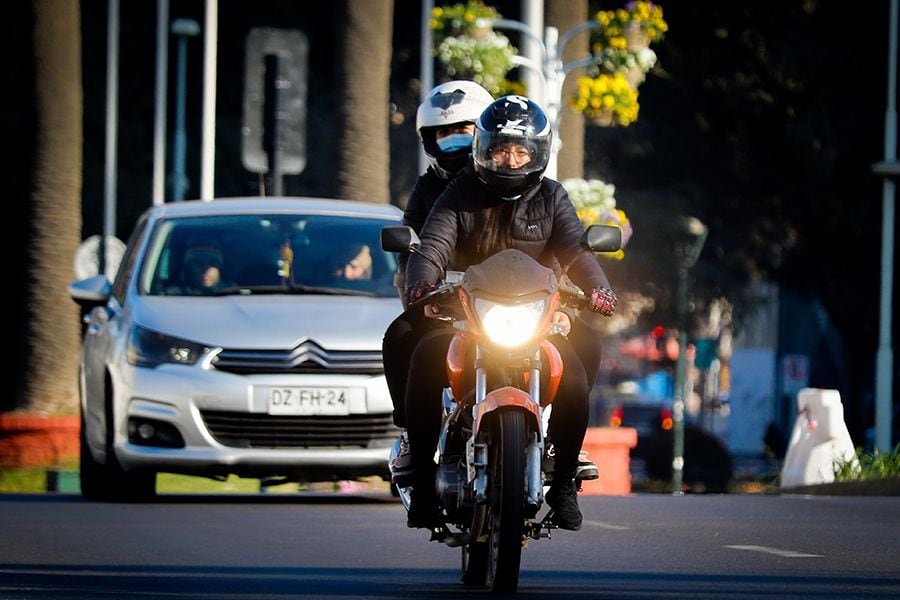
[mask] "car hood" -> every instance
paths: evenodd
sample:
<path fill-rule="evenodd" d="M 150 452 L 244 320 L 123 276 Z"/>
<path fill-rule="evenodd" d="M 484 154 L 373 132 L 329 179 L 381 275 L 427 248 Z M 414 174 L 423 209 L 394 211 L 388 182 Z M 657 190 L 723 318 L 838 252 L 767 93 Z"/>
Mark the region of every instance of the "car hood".
<path fill-rule="evenodd" d="M 260 296 L 183 297 L 175 298 L 142 296 L 133 303 L 133 321 L 146 328 L 213 347 L 252 349 L 291 348 L 310 338 L 326 349 L 380 349 L 385 330 L 402 309 L 398 298 L 379 298 L 313 295 L 266 295 Z"/>

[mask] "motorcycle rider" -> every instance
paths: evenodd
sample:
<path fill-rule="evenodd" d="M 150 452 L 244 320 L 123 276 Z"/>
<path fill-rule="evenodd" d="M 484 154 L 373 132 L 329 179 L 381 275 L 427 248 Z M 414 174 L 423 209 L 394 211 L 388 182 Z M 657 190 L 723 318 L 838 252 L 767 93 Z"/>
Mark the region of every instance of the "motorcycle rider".
<path fill-rule="evenodd" d="M 462 270 L 505 248 L 517 248 L 550 268 L 571 264 L 568 273 L 573 282 L 589 292 L 589 310 L 608 316 L 613 314 L 617 300 L 605 274 L 594 255 L 581 249 L 578 242 L 584 229 L 564 188 L 556 181 L 543 177 L 550 154 L 552 135 L 547 115 L 535 102 L 525 97 L 512 95 L 491 102 L 475 123 L 473 163 L 465 167 L 450 183 L 434 205 L 422 229 L 419 252 L 410 256 L 406 268 L 406 304 L 411 304 L 433 289 L 452 258 L 454 268 Z M 449 337 L 442 332 L 433 330 L 422 335 L 411 357 L 407 386 L 406 418 L 413 471 L 413 488 L 407 523 L 410 527 L 435 527 L 440 517 L 434 485 L 435 465 L 433 459 L 441 421 L 441 391 L 447 384 L 444 361 Z M 588 375 L 571 342 L 561 335 L 553 338 L 565 366 L 550 420 L 549 435 L 556 449 L 553 482 L 546 498 L 560 528 L 578 530 L 583 519 L 576 499 L 575 471 L 589 416 L 589 382 L 596 374 Z M 434 306 L 424 307 L 425 316 L 435 316 Z"/>
<path fill-rule="evenodd" d="M 476 120 L 494 99 L 488 91 L 474 81 L 453 80 L 438 85 L 432 89 L 417 109 L 417 132 L 429 162 L 427 170 L 419 176 L 408 199 L 403 222 L 419 233 L 438 197 L 452 180 L 471 160 L 472 142 Z M 422 311 L 405 311 L 388 326 L 383 338 L 383 361 L 386 378 L 394 407 L 393 416 L 394 425 L 406 429 L 405 403 L 407 378 L 412 353 L 422 334 L 433 327 L 443 327 L 443 322 L 424 318 Z M 593 388 L 601 358 L 600 340 L 589 324 L 574 315 L 568 316 L 570 329 L 569 337 L 581 357 L 589 376 L 589 389 Z M 399 452 L 390 460 L 393 483 L 405 484 L 411 476 L 412 466 L 406 437 L 401 435 Z M 405 268 L 409 255 L 401 252 L 395 284 L 405 305 Z M 579 468 L 596 474 L 596 466 L 584 455 L 579 457 Z M 448 330 L 448 344 L 453 332 Z"/>

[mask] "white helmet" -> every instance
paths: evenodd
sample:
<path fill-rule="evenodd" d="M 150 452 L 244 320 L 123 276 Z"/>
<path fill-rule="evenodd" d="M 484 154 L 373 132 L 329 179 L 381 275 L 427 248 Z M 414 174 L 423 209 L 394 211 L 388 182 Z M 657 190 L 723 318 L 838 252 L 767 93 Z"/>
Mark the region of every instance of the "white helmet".
<path fill-rule="evenodd" d="M 437 128 L 464 123 L 475 123 L 481 114 L 494 100 L 490 93 L 480 85 L 472 81 L 464 80 L 455 80 L 438 85 L 431 90 L 419 107 L 417 113 L 416 129 L 432 167 L 438 175 L 446 179 L 453 178 L 466 163 L 471 153 L 471 139 L 467 145 L 464 139 L 457 140 L 457 145 L 443 150 L 438 146 L 435 136 Z"/>

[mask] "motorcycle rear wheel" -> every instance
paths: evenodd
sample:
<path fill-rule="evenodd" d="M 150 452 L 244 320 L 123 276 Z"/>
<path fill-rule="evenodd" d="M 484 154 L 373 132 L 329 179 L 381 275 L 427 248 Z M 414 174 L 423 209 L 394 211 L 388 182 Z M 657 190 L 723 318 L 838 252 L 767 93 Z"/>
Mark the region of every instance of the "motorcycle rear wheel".
<path fill-rule="evenodd" d="M 517 589 L 525 521 L 525 479 L 526 459 L 525 448 L 526 434 L 525 419 L 521 410 L 501 410 L 498 415 L 496 438 L 493 444 L 491 461 L 492 475 L 491 479 L 492 485 L 490 513 L 488 517 L 489 526 L 487 583 L 493 593 L 514 593 Z"/>

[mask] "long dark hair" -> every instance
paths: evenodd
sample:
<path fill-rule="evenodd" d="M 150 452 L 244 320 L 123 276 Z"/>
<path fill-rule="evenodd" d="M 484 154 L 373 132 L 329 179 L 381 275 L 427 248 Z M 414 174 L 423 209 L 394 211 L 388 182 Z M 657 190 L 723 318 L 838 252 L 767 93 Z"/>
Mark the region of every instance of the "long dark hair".
<path fill-rule="evenodd" d="M 515 204 L 514 202 L 503 201 L 475 214 L 475 260 L 479 262 L 500 251 L 513 246 L 512 227 L 512 220 Z"/>

